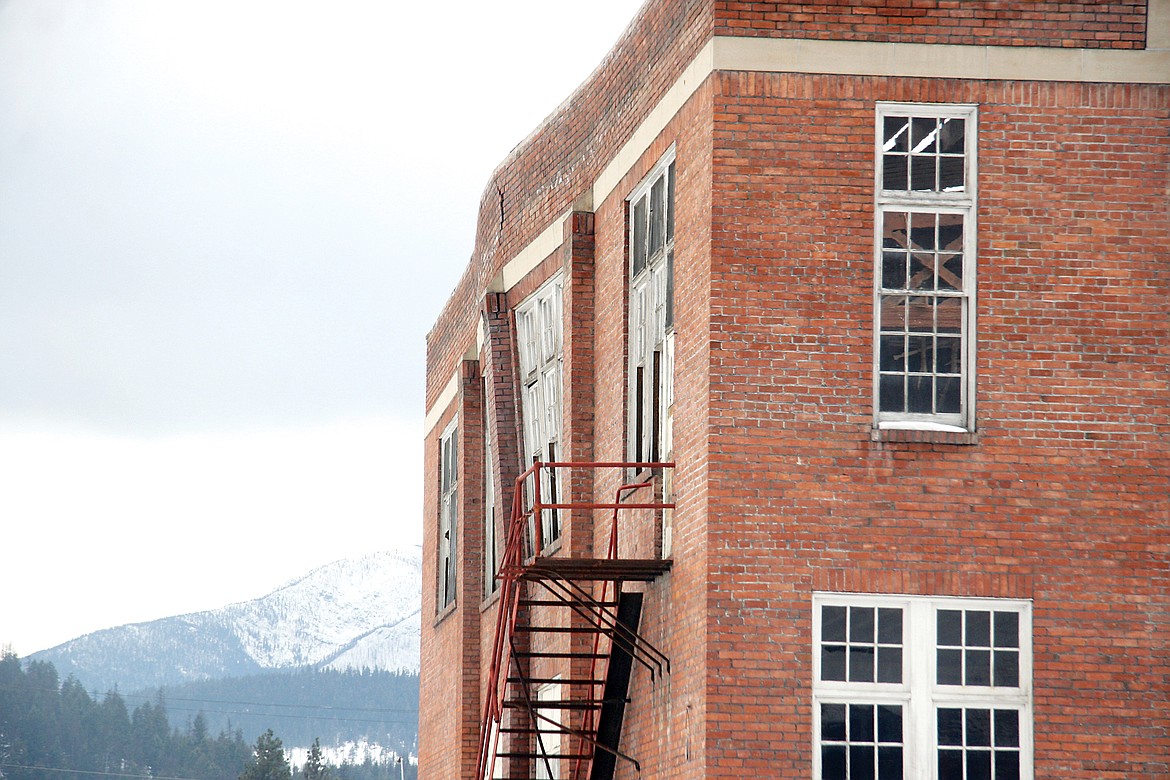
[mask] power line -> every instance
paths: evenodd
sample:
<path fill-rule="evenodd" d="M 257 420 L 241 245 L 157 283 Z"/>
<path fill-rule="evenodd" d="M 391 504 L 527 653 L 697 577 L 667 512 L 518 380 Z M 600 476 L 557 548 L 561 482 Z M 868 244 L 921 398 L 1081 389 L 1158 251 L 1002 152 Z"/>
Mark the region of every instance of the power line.
<path fill-rule="evenodd" d="M 216 699 L 206 699 L 183 697 L 170 697 L 163 692 L 162 698 L 164 705 L 168 705 L 171 701 L 186 703 L 211 704 L 225 704 L 237 706 L 253 706 L 295 708 L 308 708 L 312 707 L 329 710 L 335 709 L 347 712 L 363 712 L 368 713 L 415 712 L 413 708 L 399 707 L 371 708 L 327 705 L 303 704 L 293 704 L 269 702 L 257 702 Z M 158 697 L 141 694 L 117 694 L 125 698 L 143 699 L 150 701 Z"/>
<path fill-rule="evenodd" d="M 163 689 L 162 702 L 166 709 L 171 709 L 168 703 L 173 702 L 200 704 L 224 704 L 245 707 L 253 706 L 264 707 L 334 710 L 345 712 L 376 713 L 415 713 L 417 708 L 401 707 L 372 708 L 311 704 L 297 704 L 216 699 L 207 699 L 184 697 L 169 697 Z M 115 695 L 123 699 L 134 699 L 151 702 L 157 699 L 158 695 L 134 694 L 123 694 L 115 692 L 109 692 L 104 696 Z M 0 690 L 12 691 L 27 690 L 45 693 L 60 693 L 60 689 L 11 687 L 0 686 Z M 181 708 L 174 708 L 180 711 L 192 711 Z M 233 712 L 225 710 L 214 710 L 218 712 Z M 100 704 L 96 698 L 90 700 Z"/>
<path fill-rule="evenodd" d="M 278 717 L 282 719 L 294 719 L 309 720 L 318 719 L 349 723 L 377 724 L 382 723 L 396 723 L 409 724 L 415 721 L 410 718 L 395 718 L 387 717 L 378 719 L 366 718 L 351 718 L 328 714 L 305 714 L 258 712 L 243 710 L 234 710 L 194 708 L 171 708 L 167 707 L 166 712 L 198 713 L 224 715 L 236 715 L 258 717 Z M 305 705 L 306 710 L 312 705 Z"/>
<path fill-rule="evenodd" d="M 7 763 L 0 763 L 0 768 L 5 768 L 51 772 L 67 774 L 76 774 L 95 775 L 107 777 L 144 779 L 149 778 L 153 780 L 201 780 L 196 778 L 177 776 L 165 776 L 139 773 L 133 774 L 93 770 L 82 770 L 13 764 Z"/>

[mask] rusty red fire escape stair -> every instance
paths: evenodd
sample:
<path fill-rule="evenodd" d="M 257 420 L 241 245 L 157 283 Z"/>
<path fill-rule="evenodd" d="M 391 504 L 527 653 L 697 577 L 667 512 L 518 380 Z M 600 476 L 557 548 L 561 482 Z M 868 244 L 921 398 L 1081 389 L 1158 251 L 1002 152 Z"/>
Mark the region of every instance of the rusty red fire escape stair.
<path fill-rule="evenodd" d="M 674 504 L 660 499 L 634 500 L 656 490 L 653 480 L 620 485 L 611 503 L 541 501 L 541 486 L 567 484 L 555 471 L 615 469 L 621 474 L 673 468 L 674 463 L 565 463 L 537 463 L 518 478 L 500 573 L 500 597 L 492 658 L 485 695 L 477 776 L 481 780 L 511 776 L 600 780 L 612 777 L 615 760 L 627 761 L 640 771 L 639 761 L 618 749 L 632 665 L 641 665 L 654 681 L 669 672 L 669 658 L 637 632 L 642 600 L 641 593 L 623 593 L 624 582 L 651 582 L 671 569 L 670 559 L 618 557 L 618 519 L 620 510 L 671 510 Z M 545 548 L 542 537 L 546 513 L 572 509 L 613 511 L 609 545 L 605 557 L 590 558 L 536 555 Z M 563 664 L 567 673 L 530 675 L 532 662 Z M 534 609 L 546 617 L 539 625 L 531 622 Z M 506 774 L 501 772 L 504 759 L 512 762 Z"/>

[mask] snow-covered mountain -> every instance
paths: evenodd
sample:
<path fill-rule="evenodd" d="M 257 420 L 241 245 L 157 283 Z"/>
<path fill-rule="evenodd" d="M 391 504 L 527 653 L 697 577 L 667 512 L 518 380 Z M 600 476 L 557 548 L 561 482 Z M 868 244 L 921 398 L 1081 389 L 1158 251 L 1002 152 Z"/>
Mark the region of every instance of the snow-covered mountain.
<path fill-rule="evenodd" d="M 96 631 L 29 657 L 52 662 L 62 678 L 73 674 L 88 690 L 134 690 L 200 680 L 306 667 L 343 670 L 369 668 L 418 674 L 419 656 L 421 556 L 418 549 L 381 552 L 324 565 L 260 598 L 211 610 Z"/>

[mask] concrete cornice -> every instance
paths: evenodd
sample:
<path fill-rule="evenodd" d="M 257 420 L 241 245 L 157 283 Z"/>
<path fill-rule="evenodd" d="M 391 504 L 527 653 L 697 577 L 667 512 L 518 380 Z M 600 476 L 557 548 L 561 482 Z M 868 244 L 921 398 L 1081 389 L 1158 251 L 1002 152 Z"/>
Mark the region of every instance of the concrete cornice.
<path fill-rule="evenodd" d="M 1170 50 L 1071 49 L 1005 46 L 978 46 L 768 38 L 717 37 L 714 41 L 713 71 L 751 71 L 846 75 L 1036 81 L 1163 84 L 1170 83 Z"/>

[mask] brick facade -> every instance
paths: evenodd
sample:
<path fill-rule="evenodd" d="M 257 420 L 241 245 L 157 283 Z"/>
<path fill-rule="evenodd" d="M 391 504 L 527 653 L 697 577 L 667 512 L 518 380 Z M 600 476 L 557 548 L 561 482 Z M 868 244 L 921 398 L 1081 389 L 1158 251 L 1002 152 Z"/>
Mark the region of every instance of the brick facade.
<path fill-rule="evenodd" d="M 1145 3 L 950 2 L 774 3 L 649 0 L 598 72 L 498 168 L 483 197 L 475 255 L 428 338 L 420 777 L 431 780 L 474 777 L 484 682 L 498 605 L 483 584 L 484 457 L 491 465 L 497 516 L 506 517 L 522 458 L 523 432 L 514 312 L 545 280 L 560 272 L 564 284 L 562 450 L 572 460 L 623 461 L 629 432 L 629 195 L 669 149 L 675 154 L 674 357 L 672 571 L 645 587 L 642 631 L 671 658 L 671 674 L 654 682 L 635 672 L 621 745 L 643 768 L 618 763 L 617 778 L 812 777 L 818 753 L 814 593 L 1002 599 L 1030 604 L 1030 778 L 1158 777 L 1170 774 L 1170 225 L 1170 54 L 1147 48 L 1146 30 L 1170 23 Z M 978 110 L 973 430 L 875 425 L 875 111 L 886 103 L 970 105 Z M 1006 46 L 1057 58 L 1067 49 L 1115 49 L 1108 67 L 1067 81 L 1027 70 L 966 77 L 940 62 L 941 75 L 847 62 L 794 69 L 788 61 L 733 60 L 738 38 L 765 38 L 763 46 L 912 45 L 916 61 L 930 61 L 933 44 L 957 45 L 961 57 L 995 59 Z M 455 419 L 460 443 L 459 585 L 455 605 L 436 611 L 439 439 Z M 589 555 L 607 539 L 605 513 L 573 510 L 559 555 Z M 622 530 L 629 549 L 653 554 L 663 542 L 651 521 Z M 612 494 L 615 476 L 572 481 L 578 500 Z M 935 778 L 931 757 L 903 776 Z M 893 59 L 907 50 L 876 48 Z"/>
<path fill-rule="evenodd" d="M 1067 2 L 1036 0 L 1032 2 L 1003 2 L 999 0 L 826 0 L 820 3 L 794 2 L 715 2 L 716 34 L 836 40 L 861 40 L 934 44 L 1141 49 L 1146 43 L 1146 2 L 1142 0 L 1119 2 Z"/>

